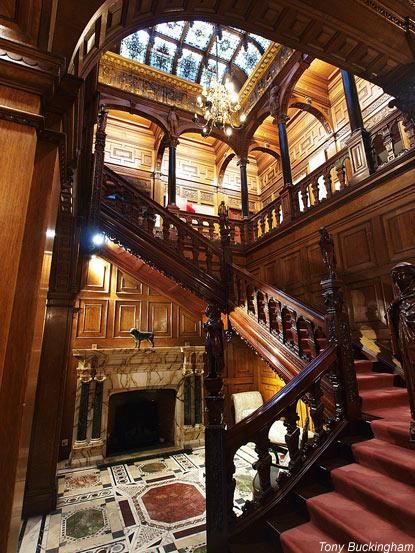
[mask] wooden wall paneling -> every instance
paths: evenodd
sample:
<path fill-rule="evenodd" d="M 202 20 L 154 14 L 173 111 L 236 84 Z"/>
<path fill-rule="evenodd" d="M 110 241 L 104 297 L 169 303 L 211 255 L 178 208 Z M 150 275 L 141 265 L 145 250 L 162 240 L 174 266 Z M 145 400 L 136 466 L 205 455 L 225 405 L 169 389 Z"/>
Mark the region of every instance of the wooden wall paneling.
<path fill-rule="evenodd" d="M 116 274 L 116 288 L 115 292 L 117 296 L 132 295 L 143 295 L 144 291 L 143 289 L 144 285 L 140 282 L 130 277 L 115 266 Z"/>
<path fill-rule="evenodd" d="M 173 337 L 172 330 L 172 302 L 150 301 L 148 303 L 148 327 L 149 331 L 153 332 L 156 338 L 160 336 L 169 338 Z"/>
<path fill-rule="evenodd" d="M 107 332 L 108 310 L 109 300 L 105 299 L 81 299 L 80 301 L 78 318 L 77 333 L 77 338 L 105 338 Z"/>
<path fill-rule="evenodd" d="M 201 336 L 201 320 L 196 320 L 192 317 L 183 309 L 179 307 L 178 309 L 179 323 L 179 336 L 183 338 L 192 338 Z"/>
<path fill-rule="evenodd" d="M 404 258 L 415 256 L 415 211 L 413 206 L 405 206 L 398 209 L 383 214 L 382 221 L 387 240 L 386 241 L 391 262 L 398 262 Z"/>
<path fill-rule="evenodd" d="M 371 221 L 366 222 L 355 225 L 343 231 L 339 232 L 338 239 L 340 242 L 340 249 L 342 253 L 341 258 L 344 271 L 355 271 L 372 268 L 376 266 L 376 259 L 374 247 L 373 236 Z"/>
<path fill-rule="evenodd" d="M 82 291 L 86 291 L 106 294 L 110 293 L 111 279 L 111 265 L 100 257 L 93 256 L 88 262 L 83 265 Z"/>
<path fill-rule="evenodd" d="M 114 330 L 113 334 L 114 338 L 123 337 L 130 337 L 129 332 L 131 328 L 136 327 L 140 328 L 141 322 L 141 301 L 130 301 L 122 299 L 124 300 L 115 300 L 114 305 L 115 310 L 114 317 Z"/>

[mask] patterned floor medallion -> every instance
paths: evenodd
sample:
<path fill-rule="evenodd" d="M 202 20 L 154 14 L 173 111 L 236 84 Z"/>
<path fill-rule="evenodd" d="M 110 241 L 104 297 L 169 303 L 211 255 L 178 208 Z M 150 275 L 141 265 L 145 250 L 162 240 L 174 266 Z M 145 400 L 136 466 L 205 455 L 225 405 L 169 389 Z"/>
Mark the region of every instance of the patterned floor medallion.
<path fill-rule="evenodd" d="M 45 517 L 36 517 L 23 522 L 20 542 L 19 553 L 206 553 L 205 534 L 204 448 L 199 448 L 193 451 L 161 456 L 144 461 L 134 461 L 88 469 L 67 470 L 58 475 L 58 499 L 56 511 Z M 251 498 L 251 482 L 255 473 L 252 466 L 257 458 L 252 446 L 248 444 L 239 450 L 235 458 L 237 488 L 234 507 L 236 514 L 240 513 L 244 501 Z"/>

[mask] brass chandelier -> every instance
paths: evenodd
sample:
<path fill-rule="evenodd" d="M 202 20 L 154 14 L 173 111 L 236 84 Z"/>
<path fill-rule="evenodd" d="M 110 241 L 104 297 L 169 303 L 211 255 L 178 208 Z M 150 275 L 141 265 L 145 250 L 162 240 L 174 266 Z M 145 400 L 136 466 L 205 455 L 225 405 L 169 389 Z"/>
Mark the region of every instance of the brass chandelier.
<path fill-rule="evenodd" d="M 222 30 L 217 26 L 215 35 L 216 45 L 216 75 L 210 81 L 208 87 L 204 86 L 202 90 L 202 94 L 197 97 L 197 106 L 202 113 L 203 120 L 196 112 L 192 120 L 201 128 L 201 135 L 205 137 L 210 135 L 214 127 L 223 131 L 227 136 L 231 136 L 234 129 L 241 128 L 246 120 L 246 115 L 242 113 L 238 118 L 238 113 L 241 108 L 239 101 L 239 97 L 234 85 L 229 75 L 225 76 L 224 83 L 220 82 L 219 73 L 218 39 L 221 39 Z"/>

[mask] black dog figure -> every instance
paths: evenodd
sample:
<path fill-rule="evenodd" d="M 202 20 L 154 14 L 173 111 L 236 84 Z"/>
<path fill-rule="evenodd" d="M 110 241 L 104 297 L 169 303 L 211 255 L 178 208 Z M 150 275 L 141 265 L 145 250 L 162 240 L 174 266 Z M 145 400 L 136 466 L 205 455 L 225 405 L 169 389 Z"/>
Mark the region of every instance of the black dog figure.
<path fill-rule="evenodd" d="M 135 328 L 131 328 L 129 332 L 132 337 L 134 338 L 136 345 L 137 349 L 141 347 L 141 341 L 145 341 L 145 340 L 149 341 L 152 345 L 153 348 L 154 346 L 154 333 L 150 332 L 142 332 L 139 330 Z"/>

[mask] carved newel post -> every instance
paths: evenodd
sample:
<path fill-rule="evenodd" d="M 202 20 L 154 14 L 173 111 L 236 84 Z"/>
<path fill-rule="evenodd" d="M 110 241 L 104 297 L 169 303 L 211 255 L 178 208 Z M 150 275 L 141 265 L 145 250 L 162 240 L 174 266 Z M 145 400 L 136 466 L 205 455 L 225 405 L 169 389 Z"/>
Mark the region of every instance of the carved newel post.
<path fill-rule="evenodd" d="M 167 200 L 168 208 L 173 211 L 177 210 L 176 205 L 176 150 L 179 143 L 178 138 L 178 130 L 179 118 L 174 107 L 172 107 L 167 116 L 168 138 L 169 154 L 168 177 L 168 196 Z"/>
<path fill-rule="evenodd" d="M 394 266 L 391 273 L 393 282 L 394 292 L 394 300 L 390 305 L 388 311 L 388 318 L 391 329 L 392 343 L 394 355 L 399 360 L 402 365 L 407 386 L 412 420 L 411 419 L 409 430 L 410 441 L 415 443 L 415 265 L 404 262 Z"/>
<path fill-rule="evenodd" d="M 99 109 L 95 139 L 93 178 L 92 196 L 91 200 L 90 215 L 90 223 L 94 226 L 98 223 L 100 205 L 103 174 L 105 159 L 106 129 L 108 114 L 108 112 L 105 105 L 101 105 Z"/>
<path fill-rule="evenodd" d="M 326 308 L 326 329 L 328 341 L 337 346 L 337 376 L 338 382 L 332 381 L 336 389 L 340 385 L 342 393 L 340 398 L 336 393 L 336 414 L 341 416 L 343 409 L 348 420 L 355 420 L 360 417 L 361 409 L 361 400 L 359 396 L 353 356 L 353 351 L 350 326 L 348 314 L 344 304 L 343 289 L 343 283 L 336 275 L 336 259 L 333 238 L 325 228 L 320 228 L 320 246 L 324 263 L 328 271 L 328 277 L 321 281 L 324 301 Z"/>
<path fill-rule="evenodd" d="M 224 333 L 220 307 L 209 303 L 206 311 L 207 321 L 204 325 L 207 373 L 205 380 L 206 422 L 205 439 L 205 466 L 206 488 L 206 517 L 207 549 L 208 553 L 223 553 L 226 549 L 228 513 L 227 486 L 227 473 L 225 459 L 225 442 L 226 428 L 223 421 L 224 404 L 223 383 L 224 357 Z"/>

